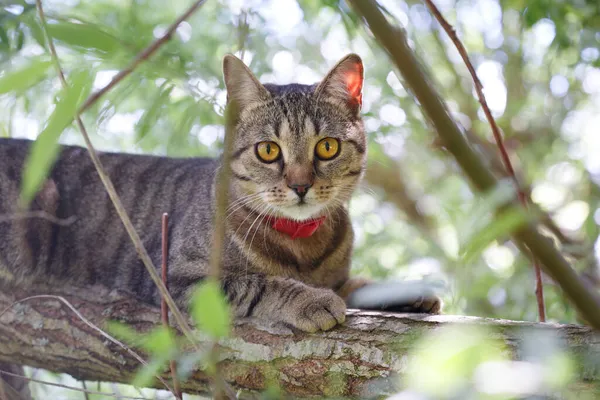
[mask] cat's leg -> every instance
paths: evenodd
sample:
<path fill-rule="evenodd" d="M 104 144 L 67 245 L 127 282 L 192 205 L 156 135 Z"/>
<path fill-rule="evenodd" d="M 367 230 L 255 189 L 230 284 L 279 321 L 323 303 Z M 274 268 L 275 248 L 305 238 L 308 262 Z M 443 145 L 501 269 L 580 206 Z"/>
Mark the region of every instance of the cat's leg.
<path fill-rule="evenodd" d="M 289 278 L 267 276 L 259 274 L 246 274 L 242 275 L 233 275 L 225 277 L 222 282 L 224 290 L 237 317 L 255 317 L 275 322 L 283 322 L 303 331 L 312 332 L 319 330 L 328 330 L 345 321 L 346 306 L 342 298 L 329 289 L 311 287 L 299 281 Z"/>
<path fill-rule="evenodd" d="M 59 194 L 55 181 L 49 178 L 43 183 L 26 210 L 20 208 L 18 198 L 20 189 L 17 181 L 5 182 L 0 187 L 0 194 L 4 188 L 7 195 L 0 206 L 0 237 L 7 238 L 0 246 L 0 251 L 3 255 L 0 259 L 5 261 L 6 265 L 0 267 L 7 270 L 0 270 L 0 277 L 10 282 L 27 283 L 31 281 L 46 267 L 51 249 L 53 232 L 56 228 L 55 220 L 59 201 Z"/>
<path fill-rule="evenodd" d="M 324 288 L 314 288 L 294 279 L 281 277 L 269 276 L 261 274 L 250 273 L 246 274 L 227 274 L 222 278 L 221 283 L 230 305 L 235 318 L 253 317 L 271 322 L 279 322 L 289 325 L 306 332 L 315 332 L 319 330 L 328 330 L 345 321 L 346 306 L 344 300 L 331 290 Z M 193 293 L 193 287 L 188 287 L 184 295 L 188 300 Z M 181 291 L 175 291 L 174 296 L 178 297 L 181 305 Z"/>
<path fill-rule="evenodd" d="M 428 286 L 420 282 L 374 282 L 364 278 L 349 278 L 337 291 L 338 295 L 344 299 L 348 307 L 353 308 L 397 312 L 426 313 L 437 314 L 441 312 L 442 306 L 442 301 Z"/>

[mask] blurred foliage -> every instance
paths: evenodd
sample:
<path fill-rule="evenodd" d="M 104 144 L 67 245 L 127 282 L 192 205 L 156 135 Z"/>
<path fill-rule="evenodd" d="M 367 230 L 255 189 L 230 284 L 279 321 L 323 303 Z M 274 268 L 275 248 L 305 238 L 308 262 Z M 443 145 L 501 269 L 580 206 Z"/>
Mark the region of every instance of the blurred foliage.
<path fill-rule="evenodd" d="M 519 335 L 524 339 L 514 349 L 498 336 L 498 326 L 493 330 L 485 326 L 475 326 L 463 327 L 457 325 L 444 327 L 420 338 L 413 348 L 413 354 L 407 367 L 407 375 L 404 385 L 404 390 L 389 399 L 398 400 L 455 399 L 508 399 L 531 398 L 592 399 L 589 395 L 581 392 L 577 387 L 574 377 L 577 362 L 582 362 L 565 351 L 566 343 L 552 331 L 521 329 Z M 509 355 L 515 350 L 523 354 L 520 361 L 513 361 Z"/>
<path fill-rule="evenodd" d="M 369 160 L 382 179 L 367 179 L 351 202 L 356 238 L 353 273 L 380 279 L 426 278 L 446 281 L 445 312 L 523 320 L 537 320 L 532 265 L 507 238 L 509 231 L 530 217 L 516 211 L 494 219 L 489 210 L 503 198 L 501 189 L 486 196 L 475 196 L 456 164 L 440 146 L 415 101 L 402 84 L 387 57 L 358 22 L 345 2 L 338 0 L 212 0 L 201 8 L 162 49 L 82 116 L 98 149 L 182 156 L 216 156 L 222 147 L 222 115 L 226 97 L 220 71 L 222 55 L 231 51 L 243 58 L 262 81 L 314 83 L 344 54 L 357 51 L 365 61 L 364 118 L 370 141 Z M 550 215 L 560 231 L 556 241 L 591 282 L 600 282 L 594 255 L 598 245 L 600 209 L 600 3 L 596 0 L 439 0 L 435 3 L 457 30 L 484 85 L 487 100 L 502 129 L 520 177 L 535 203 Z M 129 0 L 44 0 L 51 33 L 69 82 L 75 86 L 83 73 L 90 77 L 81 85 L 99 89 L 164 30 L 189 5 L 190 1 Z M 32 0 L 3 0 L 0 11 L 0 136 L 35 138 L 60 134 L 64 116 L 71 113 L 69 95 L 60 91 L 60 83 L 51 65 L 40 23 Z M 413 47 L 433 76 L 450 109 L 477 149 L 499 176 L 503 174 L 489 128 L 474 97 L 471 79 L 452 44 L 420 1 L 379 1 L 398 26 L 406 30 Z M 548 279 L 545 288 L 547 315 L 552 321 L 577 322 L 576 316 L 556 286 Z M 62 132 L 61 143 L 83 144 L 74 125 Z M 203 322 L 218 337 L 228 325 L 222 320 L 209 318 Z M 385 182 L 395 182 L 393 193 Z"/>
<path fill-rule="evenodd" d="M 186 380 L 198 365 L 212 377 L 218 372 L 216 361 L 215 349 L 204 346 L 199 346 L 189 352 L 190 343 L 185 342 L 180 343 L 183 339 L 175 338 L 171 329 L 165 326 L 159 326 L 148 332 L 142 334 L 119 322 L 115 321 L 108 325 L 109 331 L 133 348 L 141 348 L 150 358 L 148 364 L 140 368 L 131 382 L 133 386 L 142 388 L 148 386 L 155 381 L 156 376 L 162 375 L 164 371 L 168 371 L 168 364 L 170 360 L 176 360 L 178 364 L 177 373 L 179 380 Z M 211 340 L 218 340 L 228 336 L 231 328 L 230 311 L 223 292 L 218 283 L 211 278 L 198 285 L 192 297 L 191 303 L 190 314 L 198 331 L 207 336 Z"/>

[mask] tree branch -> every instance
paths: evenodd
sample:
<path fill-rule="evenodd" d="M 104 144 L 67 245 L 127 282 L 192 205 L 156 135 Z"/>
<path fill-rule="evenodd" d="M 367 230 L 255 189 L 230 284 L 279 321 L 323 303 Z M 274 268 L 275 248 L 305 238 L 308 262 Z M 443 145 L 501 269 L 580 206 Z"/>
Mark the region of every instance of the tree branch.
<path fill-rule="evenodd" d="M 170 40 L 180 24 L 187 19 L 199 8 L 204 4 L 206 0 L 197 0 L 174 22 L 169 27 L 165 33 L 159 38 L 153 42 L 136 56 L 132 62 L 124 69 L 114 76 L 110 82 L 105 86 L 89 96 L 88 98 L 78 110 L 78 115 L 82 114 L 94 104 L 98 101 L 97 100 L 135 70 L 139 65 L 148 59 L 161 47 Z"/>
<path fill-rule="evenodd" d="M 565 338 L 570 354 L 600 354 L 600 337 L 589 328 L 580 326 L 503 321 L 471 317 L 394 314 L 350 310 L 345 324 L 329 332 L 317 334 L 294 333 L 281 326 L 258 326 L 248 320 L 237 325 L 231 338 L 221 340 L 218 345 L 220 375 L 238 390 L 264 390 L 272 383 L 278 384 L 286 394 L 298 396 L 339 397 L 368 397 L 393 393 L 405 369 L 405 359 L 418 338 L 449 323 L 468 326 L 487 325 L 497 330 L 499 338 L 506 343 L 513 357 L 519 357 L 515 347 L 520 342 L 523 328 L 550 330 Z M 77 379 L 89 381 L 105 381 L 129 383 L 140 363 L 120 347 L 110 342 L 54 298 L 44 297 L 17 304 L 0 317 L 0 362 L 9 361 L 69 374 Z M 161 314 L 159 309 L 98 286 L 93 287 L 61 289 L 60 295 L 76 308 L 81 315 L 96 325 L 103 326 L 110 320 L 118 320 L 140 331 L 147 331 L 160 324 Z M 190 378 L 180 383 L 183 393 L 208 393 L 211 389 L 209 376 L 203 371 L 193 369 Z M 17 300 L 46 288 L 34 288 L 0 293 L 0 309 L 10 306 Z M 577 376 L 599 384 L 600 378 L 583 362 L 578 362 Z M 168 378 L 169 374 L 166 368 L 163 377 Z"/>
<path fill-rule="evenodd" d="M 403 77 L 406 84 L 412 91 L 435 128 L 444 145 L 453 155 L 461 168 L 478 190 L 487 191 L 496 186 L 498 182 L 466 140 L 458 126 L 451 117 L 439 95 L 431 83 L 431 79 L 423 73 L 418 61 L 407 43 L 405 34 L 402 30 L 392 27 L 380 10 L 375 0 L 349 0 L 356 12 L 367 22 L 370 29 L 381 45 L 387 50 Z M 600 329 L 600 301 L 598 295 L 591 290 L 554 246 L 549 239 L 539 233 L 536 225 L 528 224 L 514 234 L 516 240 L 531 250 L 532 255 L 541 261 L 547 272 L 561 287 L 585 319 L 596 329 Z"/>
<path fill-rule="evenodd" d="M 190 330 L 191 329 L 160 278 L 150 257 L 124 208 L 122 203 L 95 150 L 84 124 L 80 117 L 81 111 L 74 118 L 83 137 L 91 159 L 98 174 L 125 228 L 133 243 L 138 254 L 150 276 L 172 313 L 174 318 L 184 334 L 192 344 L 196 341 Z M 138 55 L 132 64 L 120 73 L 105 87 L 91 96 L 83 105 L 91 105 L 102 95 L 131 72 L 134 68 L 151 55 L 167 41 L 180 23 L 188 17 L 202 4 L 204 0 L 199 0 L 192 5 L 175 23 L 170 26 L 166 33 Z M 63 87 L 67 88 L 68 84 L 63 73 L 57 53 L 47 27 L 45 16 L 41 0 L 35 0 L 44 33 L 47 41 L 52 59 Z"/>
<path fill-rule="evenodd" d="M 161 279 L 168 291 L 168 229 L 169 213 L 163 213 L 161 221 Z M 182 396 L 177 375 L 177 372 L 175 360 L 170 360 L 169 363 L 173 386 L 173 393 L 175 396 L 176 400 L 182 400 Z M 161 319 L 164 327 L 168 329 L 170 327 L 169 322 L 168 307 L 164 297 L 161 297 Z"/>
<path fill-rule="evenodd" d="M 483 90 L 483 86 L 477 75 L 466 50 L 452 26 L 446 20 L 435 5 L 432 0 L 424 0 L 427 6 L 451 39 L 462 58 L 473 80 L 477 95 L 485 115 L 491 128 L 504 165 L 515 186 L 520 200 L 524 208 L 527 208 L 527 196 L 521 187 L 503 142 L 503 137 L 487 103 Z M 537 260 L 534 256 L 529 256 L 532 258 L 536 277 L 536 285 L 535 290 L 538 306 L 538 313 L 541 322 L 545 322 L 546 318 L 541 270 Z"/>

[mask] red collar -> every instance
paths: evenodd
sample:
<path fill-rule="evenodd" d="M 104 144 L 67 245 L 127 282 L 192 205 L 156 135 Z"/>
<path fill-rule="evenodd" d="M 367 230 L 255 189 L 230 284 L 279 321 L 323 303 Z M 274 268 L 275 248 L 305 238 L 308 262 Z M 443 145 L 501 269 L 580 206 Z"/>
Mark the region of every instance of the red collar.
<path fill-rule="evenodd" d="M 311 237 L 326 219 L 325 215 L 317 218 L 303 221 L 297 221 L 285 218 L 270 218 L 268 222 L 270 223 L 272 228 L 291 237 L 291 239 Z"/>

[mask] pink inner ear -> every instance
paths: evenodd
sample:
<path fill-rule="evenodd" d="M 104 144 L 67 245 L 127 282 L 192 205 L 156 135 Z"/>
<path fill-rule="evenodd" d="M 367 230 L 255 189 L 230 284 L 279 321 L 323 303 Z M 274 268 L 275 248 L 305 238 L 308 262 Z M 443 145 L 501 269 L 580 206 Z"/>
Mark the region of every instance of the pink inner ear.
<path fill-rule="evenodd" d="M 344 75 L 344 79 L 348 93 L 352 99 L 356 101 L 362 107 L 362 87 L 363 83 L 362 68 L 357 64 L 353 70 L 347 71 Z"/>

